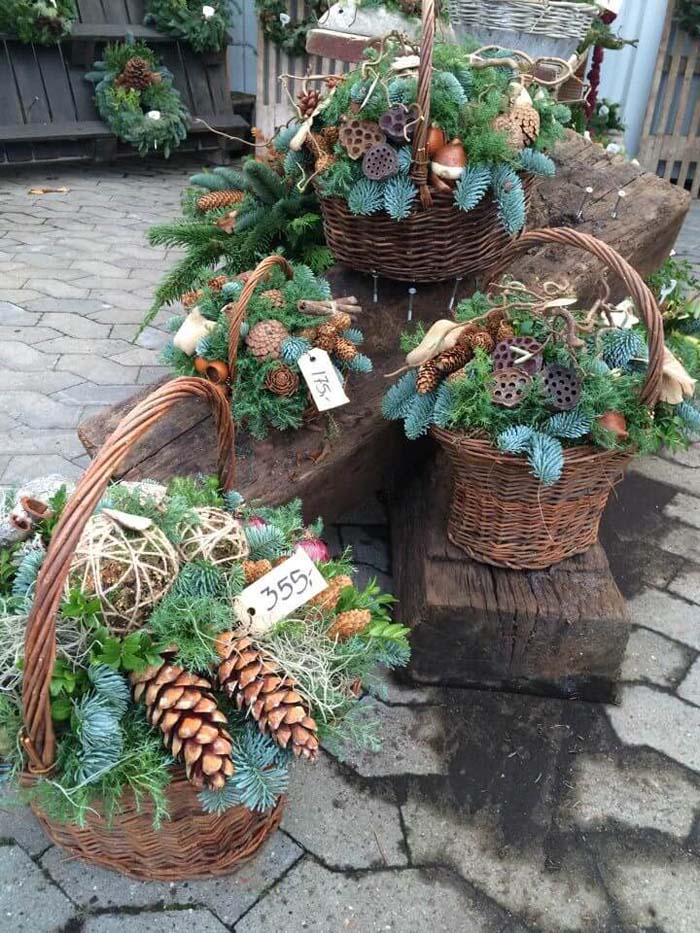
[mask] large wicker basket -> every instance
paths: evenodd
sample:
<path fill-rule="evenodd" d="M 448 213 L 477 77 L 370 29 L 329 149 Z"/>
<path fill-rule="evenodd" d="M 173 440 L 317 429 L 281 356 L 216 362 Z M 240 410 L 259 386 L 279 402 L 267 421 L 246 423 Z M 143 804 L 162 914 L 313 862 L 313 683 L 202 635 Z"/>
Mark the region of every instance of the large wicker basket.
<path fill-rule="evenodd" d="M 235 487 L 234 429 L 224 393 L 202 379 L 180 378 L 167 383 L 134 408 L 118 426 L 80 480 L 60 519 L 38 578 L 35 600 L 26 631 L 23 693 L 24 721 L 23 743 L 29 762 L 27 784 L 52 771 L 56 750 L 50 703 L 50 685 L 56 650 L 55 622 L 71 561 L 82 532 L 113 476 L 138 440 L 166 414 L 183 400 L 195 396 L 211 404 L 217 433 L 219 474 L 223 491 Z M 121 810 L 109 824 L 99 811 L 89 813 L 84 829 L 73 824 L 53 822 L 36 804 L 32 806 L 49 837 L 71 854 L 140 879 L 173 881 L 226 874 L 253 856 L 281 819 L 283 799 L 270 811 L 259 815 L 241 806 L 232 808 L 219 815 L 205 813 L 180 767 L 174 767 L 173 781 L 167 789 L 170 818 L 158 831 L 153 829 L 151 808 L 146 803 L 140 807 L 130 794 L 121 800 Z"/>
<path fill-rule="evenodd" d="M 568 2 L 564 0 L 446 0 L 451 22 L 458 34 L 466 33 L 472 36 L 481 44 L 492 44 L 525 52 L 534 58 L 545 57 L 557 57 L 567 60 L 575 51 L 591 24 L 602 12 L 601 8 L 593 3 Z"/>
<path fill-rule="evenodd" d="M 427 187 L 428 171 L 427 140 L 430 123 L 430 90 L 436 13 L 434 0 L 422 0 L 422 33 L 418 79 L 417 103 L 422 117 L 413 136 L 411 178 L 420 190 L 420 203 L 415 203 L 407 219 L 396 221 L 382 212 L 367 216 L 354 216 L 343 199 L 320 197 L 326 241 L 337 261 L 363 273 L 372 273 L 403 282 L 440 282 L 456 277 L 475 275 L 497 264 L 514 238 L 503 229 L 494 200 L 489 196 L 467 214 L 455 205 L 452 193 L 431 192 Z M 536 178 L 525 176 L 524 183 L 527 207 Z"/>
<path fill-rule="evenodd" d="M 565 450 L 565 464 L 562 478 L 550 487 L 544 487 L 531 474 L 525 458 L 501 453 L 490 441 L 433 427 L 432 434 L 447 454 L 453 469 L 454 487 L 448 522 L 448 538 L 457 546 L 481 562 L 514 569 L 541 569 L 586 550 L 597 541 L 599 524 L 611 490 L 622 478 L 634 451 L 610 451 L 593 447 L 578 447 Z M 594 237 L 571 229 L 555 229 L 528 232 L 513 246 L 507 258 L 508 264 L 535 244 L 561 244 L 586 250 L 600 259 L 622 280 L 647 328 L 650 362 L 639 400 L 652 409 L 658 400 L 661 382 L 664 340 L 662 318 L 652 294 L 636 271 L 613 249 Z"/>

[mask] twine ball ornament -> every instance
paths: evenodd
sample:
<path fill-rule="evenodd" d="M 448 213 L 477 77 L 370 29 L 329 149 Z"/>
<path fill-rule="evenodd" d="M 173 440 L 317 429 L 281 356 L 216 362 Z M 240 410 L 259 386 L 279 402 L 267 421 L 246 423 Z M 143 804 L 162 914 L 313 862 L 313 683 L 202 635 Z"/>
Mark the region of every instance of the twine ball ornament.
<path fill-rule="evenodd" d="M 298 391 L 300 383 L 298 375 L 290 368 L 284 364 L 280 364 L 269 370 L 265 378 L 265 387 L 272 393 L 280 397 L 292 397 Z"/>
<path fill-rule="evenodd" d="M 491 397 L 494 403 L 507 408 L 515 408 L 523 399 L 532 385 L 532 377 L 522 370 L 514 368 L 507 368 L 494 373 L 492 378 L 490 390 Z"/>
<path fill-rule="evenodd" d="M 365 153 L 362 163 L 362 172 L 370 180 L 380 181 L 398 174 L 399 168 L 398 157 L 395 150 L 385 142 L 374 146 Z"/>
<path fill-rule="evenodd" d="M 543 360 L 542 354 L 543 345 L 532 337 L 522 336 L 520 337 L 509 337 L 496 344 L 492 356 L 494 371 L 516 368 L 523 371 L 531 376 L 542 370 Z M 530 359 L 521 362 L 517 349 L 532 355 Z"/>
<path fill-rule="evenodd" d="M 179 527 L 180 537 L 179 549 L 181 555 L 186 561 L 205 560 L 217 566 L 225 567 L 237 563 L 248 556 L 250 549 L 241 522 L 224 509 L 213 507 L 200 507 L 193 509 L 197 519 L 196 523 L 184 523 Z"/>
<path fill-rule="evenodd" d="M 346 122 L 339 131 L 339 141 L 346 150 L 350 158 L 355 161 L 362 157 L 368 150 L 377 145 L 385 142 L 385 137 L 376 122 L 355 119 L 351 119 Z"/>
<path fill-rule="evenodd" d="M 163 532 L 154 525 L 136 532 L 103 512 L 90 518 L 82 534 L 74 555 L 66 587 L 66 595 L 72 587 L 77 587 L 89 598 L 96 597 L 100 603 L 104 623 L 113 634 L 124 635 L 142 626 L 145 622 L 154 606 L 166 596 L 178 575 L 180 564 L 177 552 Z"/>
<path fill-rule="evenodd" d="M 400 104 L 393 106 L 379 118 L 379 128 L 387 137 L 396 142 L 406 142 L 412 140 L 418 114 L 418 110 L 415 104 L 408 108 Z"/>
<path fill-rule="evenodd" d="M 573 370 L 557 364 L 551 364 L 544 368 L 542 374 L 545 390 L 550 404 L 556 409 L 562 411 L 572 410 L 579 402 L 581 391 L 581 380 Z"/>

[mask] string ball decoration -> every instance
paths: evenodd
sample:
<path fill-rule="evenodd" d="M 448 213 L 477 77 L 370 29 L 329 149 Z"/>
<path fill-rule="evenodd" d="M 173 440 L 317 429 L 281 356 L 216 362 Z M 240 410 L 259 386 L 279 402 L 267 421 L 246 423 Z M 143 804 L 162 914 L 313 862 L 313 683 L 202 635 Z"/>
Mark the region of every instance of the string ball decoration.
<path fill-rule="evenodd" d="M 362 167 L 363 174 L 370 180 L 380 181 L 393 176 L 397 174 L 399 170 L 398 157 L 395 149 L 385 143 L 382 143 L 374 146 L 366 152 L 363 158 Z"/>
<path fill-rule="evenodd" d="M 510 337 L 497 343 L 492 354 L 494 371 L 515 368 L 522 370 L 532 376 L 541 370 L 543 363 L 542 351 L 544 346 L 532 337 L 522 336 L 520 337 Z M 532 355 L 530 359 L 522 361 L 519 351 Z"/>
<path fill-rule="evenodd" d="M 339 140 L 352 160 L 357 160 L 374 146 L 385 142 L 385 137 L 377 123 L 358 119 L 351 119 L 344 124 L 339 133 Z"/>
<path fill-rule="evenodd" d="M 513 368 L 507 368 L 494 373 L 492 377 L 490 389 L 491 397 L 495 404 L 508 408 L 515 408 L 523 399 L 532 385 L 532 378 L 524 370 Z"/>
<path fill-rule="evenodd" d="M 557 364 L 551 364 L 542 371 L 544 386 L 550 404 L 558 410 L 563 411 L 571 410 L 578 404 L 581 393 L 581 380 L 573 370 Z"/>
<path fill-rule="evenodd" d="M 71 587 L 79 588 L 88 598 L 96 597 L 100 603 L 104 623 L 114 635 L 124 635 L 142 626 L 153 608 L 169 591 L 179 571 L 180 563 L 176 550 L 162 531 L 153 524 L 138 532 L 126 527 L 104 513 L 99 513 L 90 518 L 82 534 L 73 558 L 66 587 L 67 594 Z"/>
<path fill-rule="evenodd" d="M 186 561 L 205 560 L 217 566 L 227 566 L 238 562 L 248 556 L 250 549 L 241 523 L 228 512 L 223 509 L 214 507 L 199 507 L 192 510 L 196 516 L 196 522 L 185 522 L 180 527 L 180 554 Z"/>

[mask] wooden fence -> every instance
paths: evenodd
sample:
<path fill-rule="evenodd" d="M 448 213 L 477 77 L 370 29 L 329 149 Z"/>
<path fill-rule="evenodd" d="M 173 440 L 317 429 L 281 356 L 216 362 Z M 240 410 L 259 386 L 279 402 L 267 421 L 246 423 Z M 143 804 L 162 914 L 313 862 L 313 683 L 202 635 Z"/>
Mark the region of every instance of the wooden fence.
<path fill-rule="evenodd" d="M 693 39 L 679 27 L 674 15 L 675 3 L 670 0 L 668 7 L 642 133 L 638 158 L 644 167 L 664 178 L 689 190 L 695 199 L 700 192 L 700 41 Z"/>

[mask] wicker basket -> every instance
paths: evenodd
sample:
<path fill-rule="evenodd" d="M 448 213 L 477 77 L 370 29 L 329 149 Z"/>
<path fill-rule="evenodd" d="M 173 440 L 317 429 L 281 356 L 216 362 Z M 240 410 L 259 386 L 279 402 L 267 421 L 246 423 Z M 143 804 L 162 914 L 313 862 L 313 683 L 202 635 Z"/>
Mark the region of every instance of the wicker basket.
<path fill-rule="evenodd" d="M 432 74 L 432 57 L 435 29 L 435 0 L 422 0 L 422 33 L 417 102 L 424 119 L 419 122 L 413 137 L 411 179 L 420 189 L 420 203 L 415 204 L 406 220 L 396 221 L 384 213 L 365 216 L 352 215 L 343 199 L 320 197 L 326 241 L 337 261 L 361 272 L 377 274 L 402 282 L 441 282 L 452 278 L 478 274 L 496 264 L 513 239 L 503 228 L 494 199 L 487 197 L 472 211 L 466 213 L 455 206 L 452 193 L 430 191 L 427 186 L 428 173 L 427 140 L 430 123 L 430 86 Z M 527 207 L 536 179 L 525 176 L 524 183 Z"/>
<path fill-rule="evenodd" d="M 562 0 L 447 0 L 450 21 L 458 34 L 467 33 L 483 45 L 492 44 L 525 52 L 535 58 L 546 56 L 567 59 L 573 54 L 592 23 L 602 12 L 600 7 L 592 3 L 579 3 Z"/>
<path fill-rule="evenodd" d="M 218 440 L 218 463 L 222 489 L 231 490 L 235 483 L 234 430 L 224 392 L 199 378 L 180 378 L 167 383 L 134 408 L 118 426 L 80 480 L 58 523 L 37 581 L 36 594 L 26 631 L 23 693 L 24 721 L 23 743 L 29 762 L 26 784 L 51 771 L 55 761 L 55 739 L 50 706 L 50 686 L 56 647 L 55 621 L 71 561 L 82 532 L 113 476 L 138 440 L 178 403 L 193 396 L 208 402 L 212 407 Z M 274 809 L 261 815 L 241 806 L 232 808 L 219 815 L 205 813 L 179 765 L 174 767 L 173 781 L 166 790 L 171 817 L 158 831 L 152 828 L 152 812 L 146 802 L 139 808 L 132 795 L 123 795 L 121 810 L 109 824 L 98 811 L 89 814 L 85 827 L 52 821 L 36 804 L 32 806 L 49 837 L 73 855 L 140 879 L 173 881 L 226 874 L 251 857 L 279 824 L 284 802 L 281 797 Z"/>
<path fill-rule="evenodd" d="M 451 542 L 481 562 L 514 569 L 541 569 L 586 550 L 597 541 L 599 524 L 611 490 L 622 478 L 633 451 L 610 451 L 592 447 L 578 447 L 565 449 L 565 464 L 562 476 L 553 486 L 544 487 L 531 475 L 525 458 L 501 453 L 490 441 L 433 427 L 431 433 L 445 451 L 452 464 L 454 487 L 448 522 L 448 536 Z M 564 228 L 553 230 L 540 230 L 527 233 L 513 246 L 507 259 L 509 263 L 534 245 L 561 244 L 584 249 L 599 258 L 623 281 L 648 331 L 649 365 L 640 397 L 642 403 L 653 408 L 658 400 L 661 382 L 664 340 L 662 318 L 652 294 L 638 274 L 615 250 L 590 235 Z"/>

